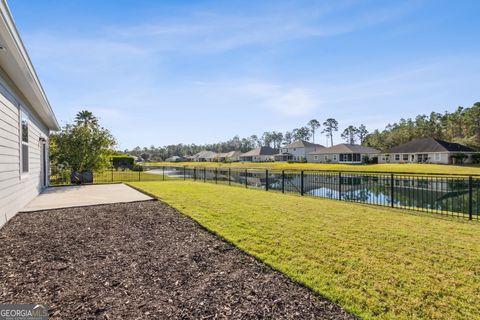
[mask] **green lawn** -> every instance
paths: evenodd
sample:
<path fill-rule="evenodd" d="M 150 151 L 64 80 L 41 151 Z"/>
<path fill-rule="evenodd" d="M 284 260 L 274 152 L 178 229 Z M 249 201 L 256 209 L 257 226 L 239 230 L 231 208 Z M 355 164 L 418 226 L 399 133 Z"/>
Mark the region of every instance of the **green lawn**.
<path fill-rule="evenodd" d="M 179 163 L 159 162 L 147 163 L 147 166 L 177 166 L 200 167 L 220 167 L 243 168 L 260 168 L 280 170 L 319 170 L 342 171 L 378 172 L 399 173 L 443 174 L 456 175 L 480 175 L 480 166 L 462 166 L 446 165 L 424 164 L 384 164 L 362 165 L 336 164 L 306 163 L 293 163 L 291 164 L 283 162 L 258 163 L 246 162 L 240 162 L 228 164 L 215 162 L 185 162 Z"/>
<path fill-rule="evenodd" d="M 391 209 L 322 199 L 318 199 L 217 185 L 178 181 L 161 182 L 136 182 L 131 184 L 163 200 L 245 251 L 339 304 L 355 314 L 368 319 L 480 319 L 480 224 L 438 219 L 432 216 Z"/>

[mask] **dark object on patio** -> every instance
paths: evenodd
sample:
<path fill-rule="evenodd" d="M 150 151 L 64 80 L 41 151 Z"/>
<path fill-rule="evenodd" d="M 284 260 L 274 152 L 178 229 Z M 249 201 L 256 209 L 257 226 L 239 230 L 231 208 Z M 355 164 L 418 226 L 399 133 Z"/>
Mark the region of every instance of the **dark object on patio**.
<path fill-rule="evenodd" d="M 71 175 L 71 183 L 74 184 L 81 185 L 79 184 L 89 183 L 93 183 L 93 173 L 90 171 L 85 171 L 83 172 L 73 172 Z"/>

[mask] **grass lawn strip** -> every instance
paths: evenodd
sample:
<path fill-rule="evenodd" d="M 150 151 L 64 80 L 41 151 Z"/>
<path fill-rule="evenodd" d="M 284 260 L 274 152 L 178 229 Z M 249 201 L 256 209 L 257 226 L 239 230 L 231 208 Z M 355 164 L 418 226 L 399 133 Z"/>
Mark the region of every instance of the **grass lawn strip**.
<path fill-rule="evenodd" d="M 480 314 L 480 224 L 474 223 L 456 222 L 389 209 L 322 199 L 314 199 L 218 185 L 189 182 L 145 182 L 131 184 L 158 197 L 247 252 L 332 300 L 339 303 L 348 310 L 368 319 L 476 319 Z"/>

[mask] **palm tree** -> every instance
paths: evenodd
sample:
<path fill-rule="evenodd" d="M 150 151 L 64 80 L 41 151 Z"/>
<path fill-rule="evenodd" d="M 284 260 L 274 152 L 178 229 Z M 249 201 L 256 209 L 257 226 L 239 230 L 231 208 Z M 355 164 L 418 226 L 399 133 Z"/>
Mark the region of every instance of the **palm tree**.
<path fill-rule="evenodd" d="M 307 125 L 310 127 L 312 134 L 313 139 L 313 143 L 315 143 L 315 131 L 321 126 L 319 121 L 315 119 L 313 119 L 309 121 Z"/>
<path fill-rule="evenodd" d="M 93 114 L 93 113 L 87 110 L 83 110 L 79 112 L 78 112 L 75 117 L 75 121 L 77 125 L 90 126 L 97 126 L 98 124 L 98 120 Z"/>

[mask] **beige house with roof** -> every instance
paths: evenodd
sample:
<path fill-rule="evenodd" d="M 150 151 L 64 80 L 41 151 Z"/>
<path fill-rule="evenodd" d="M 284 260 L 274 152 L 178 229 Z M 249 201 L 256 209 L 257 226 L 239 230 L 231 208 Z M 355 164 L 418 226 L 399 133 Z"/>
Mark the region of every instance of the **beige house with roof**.
<path fill-rule="evenodd" d="M 210 162 L 214 161 L 217 155 L 218 154 L 212 151 L 204 150 L 205 151 L 201 151 L 190 157 L 191 161 L 198 162 Z"/>
<path fill-rule="evenodd" d="M 275 155 L 275 161 L 302 161 L 307 160 L 307 155 L 312 152 L 318 151 L 325 148 L 325 147 L 319 144 L 310 143 L 309 141 L 299 140 L 280 148 L 280 154 Z"/>
<path fill-rule="evenodd" d="M 278 154 L 279 150 L 266 146 L 258 148 L 257 148 L 245 153 L 241 154 L 240 157 L 240 161 L 245 162 L 265 162 L 274 161 L 274 157 Z"/>
<path fill-rule="evenodd" d="M 359 164 L 363 162 L 363 158 L 367 156 L 370 158 L 377 156 L 382 152 L 378 150 L 370 147 L 353 144 L 340 144 L 327 148 L 325 148 L 312 152 L 307 155 L 307 161 L 317 163 L 336 163 L 355 164 Z"/>
<path fill-rule="evenodd" d="M 218 153 L 215 158 L 215 161 L 221 162 L 228 161 L 236 162 L 240 160 L 240 155 L 243 153 L 239 151 L 229 151 L 231 152 L 223 153 Z"/>
<path fill-rule="evenodd" d="M 445 164 L 451 164 L 456 162 L 454 155 L 461 154 L 465 155 L 464 163 L 471 163 L 473 154 L 478 153 L 470 147 L 464 145 L 432 138 L 419 138 L 394 147 L 382 154 L 379 158 L 379 163 L 422 163 Z"/>

